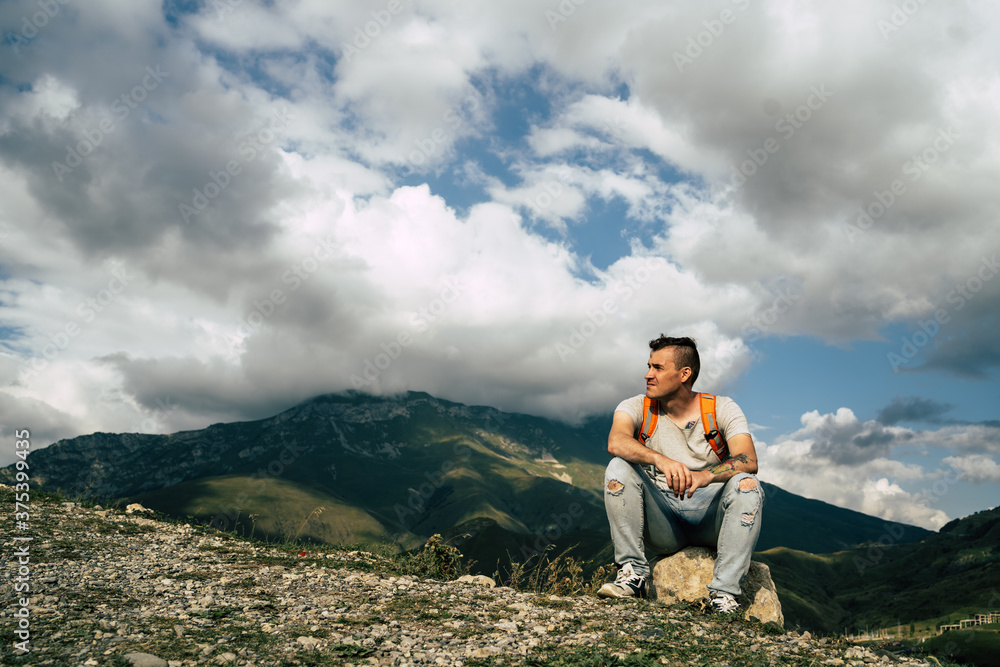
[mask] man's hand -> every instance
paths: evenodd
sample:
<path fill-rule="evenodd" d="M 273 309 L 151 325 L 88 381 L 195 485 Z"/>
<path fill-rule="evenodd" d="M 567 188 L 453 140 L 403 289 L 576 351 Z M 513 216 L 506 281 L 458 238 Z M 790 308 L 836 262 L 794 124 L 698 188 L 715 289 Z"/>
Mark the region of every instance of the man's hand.
<path fill-rule="evenodd" d="M 687 493 L 686 497 L 690 497 L 693 493 L 695 489 L 706 486 L 715 481 L 715 474 L 708 470 L 702 470 L 700 471 L 693 471 L 690 473 L 691 477 L 690 485 L 686 489 Z"/>
<path fill-rule="evenodd" d="M 669 463 L 668 467 L 664 468 L 658 468 L 669 480 L 669 486 L 673 490 L 675 497 L 684 498 L 687 492 L 687 498 L 697 485 L 695 478 L 699 473 L 691 470 L 679 462 L 666 458 Z"/>

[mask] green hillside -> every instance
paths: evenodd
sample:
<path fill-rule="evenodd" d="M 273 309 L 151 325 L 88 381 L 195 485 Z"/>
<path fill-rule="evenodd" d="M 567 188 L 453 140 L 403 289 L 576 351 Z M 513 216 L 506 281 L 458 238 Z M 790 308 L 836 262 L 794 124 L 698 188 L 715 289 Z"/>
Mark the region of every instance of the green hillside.
<path fill-rule="evenodd" d="M 987 628 L 972 628 L 961 631 L 949 631 L 927 641 L 921 648 L 939 655 L 943 655 L 952 660 L 975 665 L 979 667 L 1000 667 L 1000 630 L 995 626 Z"/>
<path fill-rule="evenodd" d="M 1000 577 L 1000 509 L 992 509 L 949 523 L 939 532 L 913 543 L 894 543 L 888 540 L 820 556 L 778 548 L 756 554 L 755 558 L 769 565 L 780 595 L 788 623 L 816 630 L 840 632 L 911 624 L 934 631 L 938 624 L 956 622 L 973 614 L 1000 610 L 1000 594 L 996 591 Z"/>
<path fill-rule="evenodd" d="M 394 535 L 387 533 L 381 524 L 366 512 L 309 487 L 281 479 L 276 479 L 249 498 L 238 508 L 228 529 L 242 536 L 281 542 L 300 540 L 337 544 L 393 542 L 399 541 L 408 546 L 418 546 L 421 540 L 411 535 Z M 169 515 L 180 517 L 194 517 L 205 523 L 229 511 L 231 500 L 253 481 L 240 475 L 200 479 L 138 496 L 134 500 Z"/>
<path fill-rule="evenodd" d="M 884 520 L 857 512 L 837 507 L 821 501 L 802 497 L 765 482 L 763 486 L 766 497 L 764 521 L 756 549 L 763 551 L 781 546 L 812 553 L 828 553 L 850 548 L 868 542 L 875 542 L 889 538 L 896 543 L 914 542 L 930 534 L 928 530 L 914 526 Z"/>
<path fill-rule="evenodd" d="M 844 630 L 843 622 L 848 614 L 831 595 L 829 582 L 839 581 L 839 564 L 841 559 L 839 554 L 816 555 L 781 547 L 777 547 L 766 551 L 756 553 L 753 558 L 768 565 L 779 594 L 787 625 L 791 627 L 797 626 L 815 631 L 834 632 Z"/>

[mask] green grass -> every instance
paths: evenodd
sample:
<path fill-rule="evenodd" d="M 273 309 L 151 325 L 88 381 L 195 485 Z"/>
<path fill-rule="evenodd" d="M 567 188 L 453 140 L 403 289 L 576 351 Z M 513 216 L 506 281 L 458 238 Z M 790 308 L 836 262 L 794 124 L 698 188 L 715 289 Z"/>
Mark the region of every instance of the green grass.
<path fill-rule="evenodd" d="M 952 660 L 971 664 L 977 667 L 1000 667 L 1000 634 L 995 631 L 971 628 L 960 631 L 952 631 L 946 632 L 941 635 L 927 640 L 918 646 L 921 650 L 939 656 L 944 656 Z"/>
<path fill-rule="evenodd" d="M 135 499 L 146 506 L 169 515 L 191 517 L 196 521 L 239 536 L 283 543 L 325 543 L 329 544 L 384 541 L 393 539 L 390 533 L 375 519 L 363 510 L 343 502 L 328 494 L 281 478 L 270 478 L 265 486 L 247 476 L 230 475 L 196 480 L 139 496 Z"/>
<path fill-rule="evenodd" d="M 331 646 L 324 650 L 332 655 L 340 658 L 361 659 L 375 654 L 375 649 L 354 644 L 342 644 L 344 643 Z"/>

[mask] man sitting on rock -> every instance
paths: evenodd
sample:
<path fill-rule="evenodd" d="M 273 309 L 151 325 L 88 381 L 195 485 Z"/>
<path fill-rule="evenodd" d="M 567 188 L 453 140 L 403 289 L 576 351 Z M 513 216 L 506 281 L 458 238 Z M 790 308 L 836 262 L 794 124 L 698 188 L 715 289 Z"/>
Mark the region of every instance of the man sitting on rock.
<path fill-rule="evenodd" d="M 729 447 L 721 459 L 709 441 L 702 423 L 701 397 L 692 389 L 700 371 L 700 357 L 692 338 L 672 338 L 661 335 L 650 344 L 645 396 L 652 400 L 650 408 L 658 413 L 654 428 L 643 445 L 640 429 L 646 415 L 642 394 L 625 400 L 617 406 L 608 440 L 608 452 L 614 456 L 606 470 L 604 495 L 619 572 L 615 582 L 605 584 L 597 594 L 602 597 L 645 596 L 650 569 L 643 547 L 666 556 L 689 545 L 704 546 L 717 550 L 712 582 L 708 587 L 713 610 L 729 613 L 740 609 L 735 597 L 741 593 L 740 581 L 748 571 L 760 528 L 760 516 L 764 495 L 756 476 L 757 458 L 745 415 L 732 399 L 717 396 L 714 412 L 718 430 Z"/>

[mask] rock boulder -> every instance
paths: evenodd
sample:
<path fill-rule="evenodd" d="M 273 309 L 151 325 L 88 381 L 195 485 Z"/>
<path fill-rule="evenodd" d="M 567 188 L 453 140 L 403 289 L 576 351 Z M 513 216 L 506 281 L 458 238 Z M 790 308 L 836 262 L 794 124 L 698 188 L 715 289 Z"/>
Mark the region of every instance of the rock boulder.
<path fill-rule="evenodd" d="M 461 583 L 468 583 L 491 588 L 496 588 L 496 582 L 491 578 L 484 575 L 463 575 L 454 581 Z"/>
<path fill-rule="evenodd" d="M 680 601 L 692 602 L 708 596 L 707 586 L 711 583 L 715 559 L 713 551 L 703 547 L 689 547 L 661 559 L 654 564 L 650 596 L 668 604 Z M 763 622 L 773 622 L 783 627 L 784 619 L 780 602 L 768 567 L 762 563 L 751 562 L 750 569 L 741 583 L 742 594 L 737 598 L 745 618 L 755 617 Z"/>

